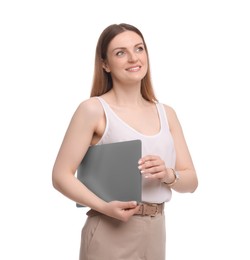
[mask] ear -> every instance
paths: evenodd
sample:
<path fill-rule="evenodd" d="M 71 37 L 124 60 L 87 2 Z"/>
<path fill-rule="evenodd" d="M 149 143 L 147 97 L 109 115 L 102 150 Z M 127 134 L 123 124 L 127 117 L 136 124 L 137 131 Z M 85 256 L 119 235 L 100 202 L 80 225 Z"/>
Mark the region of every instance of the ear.
<path fill-rule="evenodd" d="M 106 61 L 102 61 L 102 66 L 104 70 L 108 73 L 110 73 L 110 70 L 108 65 Z"/>

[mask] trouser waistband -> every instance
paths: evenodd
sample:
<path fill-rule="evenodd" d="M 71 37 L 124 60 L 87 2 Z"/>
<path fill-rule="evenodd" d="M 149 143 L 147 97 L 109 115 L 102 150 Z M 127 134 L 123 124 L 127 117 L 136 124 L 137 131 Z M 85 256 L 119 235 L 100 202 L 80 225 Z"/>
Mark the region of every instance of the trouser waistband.
<path fill-rule="evenodd" d="M 164 210 L 164 203 L 159 204 L 153 203 L 142 203 L 141 202 L 140 207 L 139 211 L 134 215 L 151 216 L 155 216 L 159 214 L 162 214 Z"/>
<path fill-rule="evenodd" d="M 159 204 L 155 203 L 140 203 L 140 206 L 139 211 L 134 215 L 149 216 L 153 217 L 159 214 L 163 214 L 164 208 L 164 203 Z M 91 217 L 91 216 L 95 216 L 103 213 L 101 213 L 92 209 L 90 209 L 86 214 Z"/>

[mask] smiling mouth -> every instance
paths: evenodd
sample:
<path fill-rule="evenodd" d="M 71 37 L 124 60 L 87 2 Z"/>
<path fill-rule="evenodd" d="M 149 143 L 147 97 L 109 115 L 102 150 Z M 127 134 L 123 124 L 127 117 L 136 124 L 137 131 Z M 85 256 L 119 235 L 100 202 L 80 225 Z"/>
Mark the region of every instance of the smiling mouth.
<path fill-rule="evenodd" d="M 136 72 L 140 70 L 141 68 L 141 66 L 134 66 L 136 67 L 131 67 L 127 69 L 126 70 L 130 72 Z"/>

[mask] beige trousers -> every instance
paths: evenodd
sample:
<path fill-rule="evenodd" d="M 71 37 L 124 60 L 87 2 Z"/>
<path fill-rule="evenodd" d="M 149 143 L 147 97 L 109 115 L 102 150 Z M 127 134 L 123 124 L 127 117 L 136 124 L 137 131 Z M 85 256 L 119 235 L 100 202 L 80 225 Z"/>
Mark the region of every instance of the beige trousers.
<path fill-rule="evenodd" d="M 160 214 L 154 217 L 135 215 L 127 222 L 122 222 L 101 214 L 96 214 L 98 215 L 88 217 L 82 231 L 80 251 L 80 260 L 165 260 L 165 245 L 166 241 L 165 228 L 165 216 Z"/>

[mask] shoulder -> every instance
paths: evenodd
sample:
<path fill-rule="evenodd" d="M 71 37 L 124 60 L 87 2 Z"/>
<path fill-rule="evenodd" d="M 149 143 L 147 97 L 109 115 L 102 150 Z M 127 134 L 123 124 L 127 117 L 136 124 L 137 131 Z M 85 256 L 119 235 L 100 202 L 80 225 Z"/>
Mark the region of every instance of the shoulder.
<path fill-rule="evenodd" d="M 165 112 L 166 113 L 168 118 L 172 118 L 177 117 L 176 112 L 173 107 L 169 106 L 170 105 L 163 104 L 163 105 Z"/>
<path fill-rule="evenodd" d="M 102 112 L 102 106 L 100 102 L 97 98 L 93 97 L 90 98 L 85 100 L 80 103 L 77 109 L 78 110 L 83 113 L 85 113 L 93 115 L 97 115 Z"/>
<path fill-rule="evenodd" d="M 75 112 L 75 116 L 79 116 L 81 118 L 85 120 L 89 120 L 93 121 L 97 120 L 101 117 L 102 117 L 104 112 L 103 111 L 102 106 L 100 102 L 97 98 L 93 97 L 90 98 L 85 100 L 80 103 L 77 108 Z"/>
<path fill-rule="evenodd" d="M 177 114 L 174 108 L 168 105 L 164 104 L 163 105 L 164 108 L 169 124 L 171 130 L 177 123 L 179 126 L 179 121 L 177 115 Z"/>

